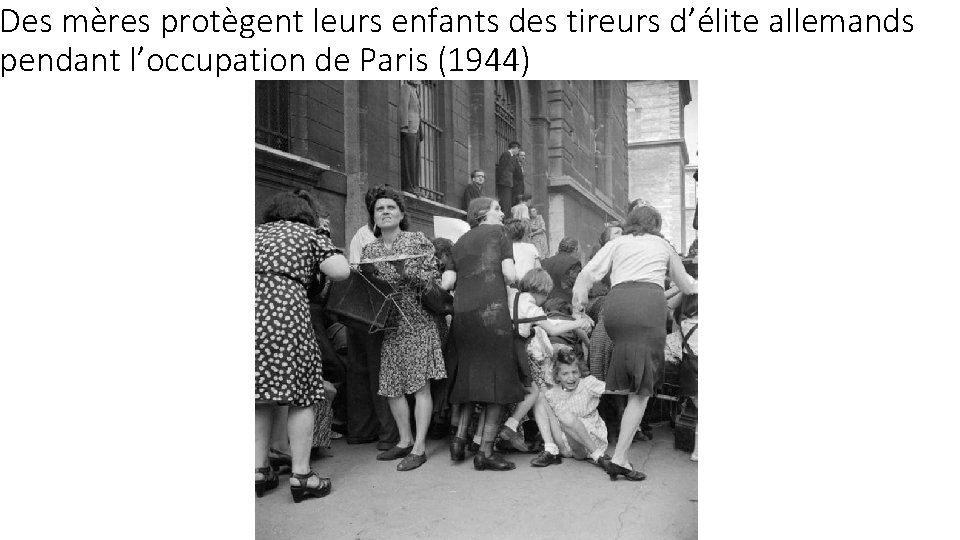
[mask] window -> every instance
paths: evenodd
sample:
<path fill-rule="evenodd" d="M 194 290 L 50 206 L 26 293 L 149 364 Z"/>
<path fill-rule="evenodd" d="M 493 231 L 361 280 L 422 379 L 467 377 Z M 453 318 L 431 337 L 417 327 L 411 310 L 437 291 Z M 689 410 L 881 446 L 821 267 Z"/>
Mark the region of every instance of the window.
<path fill-rule="evenodd" d="M 516 95 L 515 86 L 512 81 L 496 81 L 495 102 L 496 129 L 497 145 L 497 157 L 508 149 L 509 142 L 517 140 L 516 129 Z"/>
<path fill-rule="evenodd" d="M 255 116 L 256 142 L 283 151 L 289 151 L 290 146 L 289 127 L 289 81 L 255 81 Z"/>
<path fill-rule="evenodd" d="M 439 81 L 421 81 L 420 87 L 421 109 L 421 122 L 422 138 L 420 156 L 419 179 L 419 185 L 413 188 L 416 194 L 437 202 L 443 202 L 444 198 L 441 182 L 441 143 L 443 131 L 441 127 L 441 113 L 442 109 L 441 88 Z"/>

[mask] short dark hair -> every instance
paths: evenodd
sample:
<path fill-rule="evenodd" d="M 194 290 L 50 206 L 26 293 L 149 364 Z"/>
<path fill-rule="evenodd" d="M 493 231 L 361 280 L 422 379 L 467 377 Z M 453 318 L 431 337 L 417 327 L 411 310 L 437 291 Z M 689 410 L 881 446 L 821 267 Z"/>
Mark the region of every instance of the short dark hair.
<path fill-rule="evenodd" d="M 380 185 L 369 189 L 365 197 L 365 203 L 367 204 L 368 218 L 368 225 L 378 239 L 381 235 L 381 231 L 375 226 L 374 213 L 376 202 L 381 199 L 390 199 L 395 201 L 403 216 L 399 226 L 400 230 L 405 231 L 409 229 L 409 223 L 403 195 L 397 190 L 391 186 L 385 185 Z"/>
<path fill-rule="evenodd" d="M 467 221 L 471 228 L 474 228 L 480 224 L 484 219 L 494 201 L 495 200 L 489 197 L 479 197 L 470 201 L 467 211 Z"/>
<path fill-rule="evenodd" d="M 508 149 L 517 148 L 521 148 L 521 146 L 519 142 L 517 141 L 511 141 L 508 145 Z"/>
<path fill-rule="evenodd" d="M 548 313 L 552 312 L 559 313 L 566 315 L 571 315 L 572 313 L 570 302 L 560 297 L 554 297 L 547 300 L 542 307 L 544 312 Z"/>
<path fill-rule="evenodd" d="M 640 205 L 631 210 L 627 218 L 625 226 L 623 230 L 624 234 L 632 234 L 636 236 L 641 236 L 647 234 L 663 237 L 660 231 L 662 224 L 662 219 L 658 210 L 652 206 Z"/>
<path fill-rule="evenodd" d="M 521 292 L 549 295 L 554 287 L 553 281 L 549 273 L 541 268 L 533 268 L 526 273 L 520 280 L 517 285 L 517 289 Z"/>
<path fill-rule="evenodd" d="M 321 210 L 321 206 L 315 197 L 308 191 L 300 189 L 292 191 L 284 191 L 276 194 L 269 200 L 263 213 L 263 223 L 278 221 L 290 221 L 305 224 L 312 227 L 317 227 L 319 214 Z"/>
<path fill-rule="evenodd" d="M 521 241 L 527 233 L 527 223 L 523 220 L 515 218 L 509 218 L 503 222 L 503 224 L 508 236 L 512 241 L 517 242 Z"/>
<path fill-rule="evenodd" d="M 576 238 L 571 236 L 562 238 L 558 246 L 558 253 L 575 253 L 579 246 L 579 242 Z"/>
<path fill-rule="evenodd" d="M 453 242 L 446 238 L 438 237 L 431 240 L 435 250 L 434 254 L 438 263 L 438 269 L 442 272 L 445 270 L 448 263 L 452 258 Z"/>
<path fill-rule="evenodd" d="M 471 173 L 470 178 L 472 179 L 477 176 L 478 173 L 483 173 L 485 177 L 485 171 L 481 169 L 474 169 Z"/>
<path fill-rule="evenodd" d="M 519 195 L 515 198 L 515 204 L 519 204 L 527 201 L 532 200 L 533 196 L 528 193 L 524 193 Z"/>
<path fill-rule="evenodd" d="M 585 362 L 575 354 L 573 350 L 568 347 L 558 347 L 555 360 L 552 367 L 553 380 L 559 383 L 559 370 L 561 365 L 574 366 L 578 368 L 581 378 L 588 376 L 590 372 Z"/>

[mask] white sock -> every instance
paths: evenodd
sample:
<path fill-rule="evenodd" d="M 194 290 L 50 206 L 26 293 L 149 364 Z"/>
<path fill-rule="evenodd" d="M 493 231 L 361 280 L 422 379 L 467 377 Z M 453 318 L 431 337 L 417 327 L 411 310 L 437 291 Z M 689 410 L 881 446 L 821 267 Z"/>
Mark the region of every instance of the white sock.
<path fill-rule="evenodd" d="M 544 446 L 544 450 L 549 453 L 553 455 L 559 455 L 559 447 L 555 444 L 549 443 L 545 443 Z"/>
<path fill-rule="evenodd" d="M 593 452 L 589 456 L 591 460 L 596 461 L 601 457 L 603 456 L 603 452 L 599 449 L 598 449 Z"/>
<path fill-rule="evenodd" d="M 473 442 L 474 442 L 479 445 L 482 441 L 482 432 L 481 434 L 479 430 L 478 431 L 473 438 Z"/>
<path fill-rule="evenodd" d="M 505 421 L 504 425 L 515 431 L 516 431 L 519 425 L 519 422 L 515 419 L 511 417 Z"/>

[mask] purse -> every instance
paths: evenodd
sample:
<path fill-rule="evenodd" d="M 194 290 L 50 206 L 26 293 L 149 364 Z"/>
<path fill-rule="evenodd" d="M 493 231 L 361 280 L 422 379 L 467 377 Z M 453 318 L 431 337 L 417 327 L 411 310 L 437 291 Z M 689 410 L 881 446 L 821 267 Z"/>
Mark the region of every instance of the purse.
<path fill-rule="evenodd" d="M 427 286 L 423 289 L 420 299 L 422 306 L 432 314 L 441 316 L 452 315 L 454 311 L 453 302 L 453 295 L 448 291 L 443 290 L 435 281 L 430 281 Z"/>
<path fill-rule="evenodd" d="M 371 332 L 382 331 L 387 326 L 392 310 L 393 300 L 387 298 L 394 292 L 391 285 L 370 273 L 362 273 L 353 269 L 348 279 L 331 284 L 330 290 L 323 308 L 327 312 L 336 314 L 345 325 Z"/>

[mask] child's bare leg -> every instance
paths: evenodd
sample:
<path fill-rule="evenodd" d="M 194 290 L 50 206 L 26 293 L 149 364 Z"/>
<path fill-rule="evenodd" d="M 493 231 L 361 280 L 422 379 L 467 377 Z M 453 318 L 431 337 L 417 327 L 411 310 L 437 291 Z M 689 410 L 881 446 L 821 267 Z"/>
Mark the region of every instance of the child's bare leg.
<path fill-rule="evenodd" d="M 529 412 L 536 402 L 539 395 L 539 388 L 535 385 L 531 385 L 528 389 L 528 393 L 522 402 L 517 404 L 514 412 L 504 423 L 504 427 L 500 433 L 500 438 L 509 440 L 512 446 L 518 451 L 525 452 L 529 450 L 523 438 L 517 432 L 520 420 Z"/>
<path fill-rule="evenodd" d="M 563 430 L 567 436 L 571 446 L 577 459 L 583 459 L 590 457 L 597 459 L 602 455 L 593 439 L 580 419 L 572 413 L 567 412 L 560 415 L 558 419 Z"/>
<path fill-rule="evenodd" d="M 558 447 L 559 453 L 565 457 L 571 457 L 572 453 L 571 449 L 567 443 L 562 427 L 553 409 L 543 400 L 544 408 L 549 427 L 549 431 L 556 447 Z"/>
<path fill-rule="evenodd" d="M 524 400 L 517 404 L 516 409 L 513 414 L 508 420 L 508 422 L 512 419 L 518 423 L 534 406 L 540 393 L 536 384 L 531 384 L 528 390 L 529 392 L 524 399 Z M 517 429 L 514 425 L 511 429 Z"/>
<path fill-rule="evenodd" d="M 553 414 L 551 409 L 541 393 L 535 403 L 534 410 L 534 418 L 544 443 L 544 450 L 555 455 L 559 454 L 559 450 L 557 446 L 551 430 L 551 424 L 549 416 Z"/>

